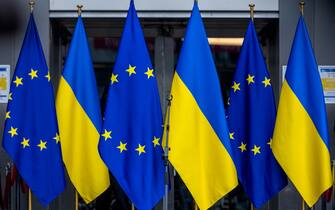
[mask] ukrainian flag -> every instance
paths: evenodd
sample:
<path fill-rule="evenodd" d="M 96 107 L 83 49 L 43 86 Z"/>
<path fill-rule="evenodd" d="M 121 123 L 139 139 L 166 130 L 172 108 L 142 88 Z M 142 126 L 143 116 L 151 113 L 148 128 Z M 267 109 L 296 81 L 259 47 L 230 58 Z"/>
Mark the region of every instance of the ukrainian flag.
<path fill-rule="evenodd" d="M 193 196 L 200 209 L 207 209 L 238 185 L 236 169 L 231 156 L 232 152 L 229 142 L 229 135 L 225 118 L 225 111 L 221 93 L 220 86 L 203 23 L 200 14 L 196 1 L 189 21 L 176 72 L 173 81 L 171 93 L 173 97 L 170 114 L 170 119 L 169 146 L 171 150 L 169 154 L 169 160 L 179 174 Z"/>
<path fill-rule="evenodd" d="M 310 207 L 314 205 L 322 193 L 326 190 L 331 187 L 332 183 L 329 148 L 327 117 L 322 85 L 318 71 L 318 69 L 309 37 L 304 21 L 303 17 L 300 17 L 291 51 L 284 82 L 282 87 L 272 146 L 273 153 L 284 170 L 303 198 Z"/>
<path fill-rule="evenodd" d="M 99 134 L 102 126 L 99 100 L 93 67 L 90 55 L 88 43 L 83 23 L 81 17 L 79 17 L 75 29 L 65 66 L 60 81 L 56 101 L 57 114 L 60 133 L 61 145 L 63 157 L 68 173 L 73 184 L 78 192 L 87 204 L 93 200 L 108 188 L 109 184 L 109 177 L 108 170 L 99 156 L 98 149 Z"/>

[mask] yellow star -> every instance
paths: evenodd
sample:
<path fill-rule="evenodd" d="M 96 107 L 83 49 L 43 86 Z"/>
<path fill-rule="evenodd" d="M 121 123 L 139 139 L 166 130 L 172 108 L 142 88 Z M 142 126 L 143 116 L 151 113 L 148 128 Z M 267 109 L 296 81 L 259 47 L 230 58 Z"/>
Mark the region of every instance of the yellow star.
<path fill-rule="evenodd" d="M 122 143 L 122 141 L 120 141 L 120 143 L 118 147 L 117 147 L 120 151 L 121 154 L 123 151 L 127 151 L 127 147 L 126 149 L 127 143 Z"/>
<path fill-rule="evenodd" d="M 240 83 L 236 83 L 234 80 L 234 83 L 232 87 L 234 90 L 235 93 L 237 90 L 240 90 Z"/>
<path fill-rule="evenodd" d="M 111 135 L 112 131 L 108 131 L 105 129 L 104 128 L 104 133 L 101 135 L 104 137 L 105 141 L 112 138 Z"/>
<path fill-rule="evenodd" d="M 51 76 L 49 70 L 46 76 L 45 74 L 45 78 L 49 79 L 48 80 L 49 83 L 51 79 Z"/>
<path fill-rule="evenodd" d="M 242 153 L 247 150 L 246 148 L 247 144 L 244 144 L 242 141 L 241 144 L 238 148 L 240 149 Z"/>
<path fill-rule="evenodd" d="M 7 111 L 6 114 L 5 119 L 10 119 L 11 118 L 10 113 L 10 111 Z"/>
<path fill-rule="evenodd" d="M 16 85 L 17 88 L 19 85 L 23 85 L 23 81 L 22 83 L 23 78 L 21 76 L 21 78 L 16 76 L 16 78 L 14 82 Z"/>
<path fill-rule="evenodd" d="M 8 96 L 8 100 L 12 100 L 12 93 L 10 92 Z"/>
<path fill-rule="evenodd" d="M 11 127 L 10 131 L 7 132 L 12 135 L 10 136 L 13 137 L 14 137 L 14 136 L 19 134 L 17 132 L 18 128 L 15 128 Z"/>
<path fill-rule="evenodd" d="M 146 153 L 145 150 L 145 145 L 142 146 L 140 143 L 138 146 L 139 147 L 134 150 L 138 151 L 138 154 L 141 155 L 142 153 Z"/>
<path fill-rule="evenodd" d="M 272 147 L 272 138 L 270 138 L 269 142 L 266 143 L 270 146 L 271 149 Z"/>
<path fill-rule="evenodd" d="M 155 147 L 160 145 L 159 140 L 161 139 L 154 136 L 154 138 L 152 142 L 153 142 L 154 146 Z"/>
<path fill-rule="evenodd" d="M 255 144 L 252 150 L 251 148 L 251 150 L 254 154 L 255 155 L 262 153 L 260 151 L 260 147 L 257 147 Z"/>
<path fill-rule="evenodd" d="M 269 80 L 266 76 L 265 78 L 262 82 L 264 85 L 264 87 L 271 86 L 270 79 Z"/>
<path fill-rule="evenodd" d="M 23 141 L 21 143 L 23 147 L 23 148 L 28 147 L 30 146 L 29 141 L 31 140 L 24 138 L 23 137 Z"/>
<path fill-rule="evenodd" d="M 47 149 L 46 144 L 48 143 L 46 141 L 40 140 L 40 143 L 37 145 L 40 149 L 41 152 L 43 149 Z"/>
<path fill-rule="evenodd" d="M 254 77 L 256 76 L 253 76 L 249 74 L 248 73 L 248 78 L 246 79 L 248 82 L 248 84 L 255 83 L 254 81 Z"/>
<path fill-rule="evenodd" d="M 118 76 L 118 74 L 112 74 L 111 79 L 112 84 L 119 82 L 117 78 Z"/>
<path fill-rule="evenodd" d="M 229 138 L 232 140 L 234 140 L 234 132 L 230 133 L 229 134 Z"/>
<path fill-rule="evenodd" d="M 136 66 L 131 66 L 129 63 L 129 66 L 127 70 L 125 71 L 129 73 L 129 76 L 133 75 L 131 74 L 136 74 L 136 70 L 135 72 Z"/>
<path fill-rule="evenodd" d="M 56 144 L 58 144 L 60 140 L 60 137 L 58 133 L 55 134 L 57 135 L 53 138 L 56 142 Z"/>
<path fill-rule="evenodd" d="M 153 71 L 155 70 L 148 68 L 147 67 L 147 71 L 143 74 L 146 74 L 148 79 L 150 79 L 150 77 L 154 77 Z"/>
<path fill-rule="evenodd" d="M 32 79 L 37 78 L 38 77 L 37 72 L 39 71 L 31 69 L 30 73 L 28 74 L 31 78 Z"/>

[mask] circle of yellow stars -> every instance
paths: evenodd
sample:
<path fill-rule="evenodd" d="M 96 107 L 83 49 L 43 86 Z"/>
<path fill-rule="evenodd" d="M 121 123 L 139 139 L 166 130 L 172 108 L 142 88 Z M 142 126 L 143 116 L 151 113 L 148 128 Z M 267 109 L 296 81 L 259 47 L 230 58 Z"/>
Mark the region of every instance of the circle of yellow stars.
<path fill-rule="evenodd" d="M 14 80 L 13 78 L 13 83 L 14 83 L 16 88 L 17 87 L 24 86 L 23 77 L 17 76 L 16 75 Z M 8 133 L 12 139 L 19 135 L 18 131 L 19 129 L 15 127 L 11 126 L 8 132 Z M 23 149 L 30 147 L 31 147 L 30 142 L 31 142 L 29 138 L 23 137 L 21 142 L 19 143 L 21 144 Z M 38 70 L 31 68 L 29 73 L 28 74 L 31 80 L 37 79 L 38 77 Z M 47 148 L 47 141 L 41 140 L 39 140 L 39 144 L 35 146 L 38 147 L 40 151 L 46 150 Z M 5 115 L 5 120 L 8 120 L 12 118 L 11 113 L 8 109 Z M 60 136 L 57 132 L 55 136 L 53 139 L 55 140 L 56 144 L 58 144 L 60 140 Z M 45 77 L 49 83 L 51 79 L 50 72 L 51 71 L 48 71 L 48 72 L 45 76 Z M 8 97 L 8 101 L 13 101 L 13 93 L 9 91 Z"/>
<path fill-rule="evenodd" d="M 259 154 L 261 154 L 261 146 L 254 145 L 252 149 L 250 150 L 253 154 L 255 156 Z M 255 84 L 255 75 L 249 74 L 248 75 L 246 79 L 248 85 Z M 240 87 L 240 83 L 233 81 L 233 85 L 230 87 L 232 88 L 234 93 L 238 92 L 236 91 L 241 91 Z M 264 79 L 263 81 L 262 79 L 262 83 L 264 86 L 264 88 L 271 86 L 271 79 L 265 76 Z M 242 143 L 238 146 L 238 150 L 239 148 L 241 153 L 248 151 L 247 150 L 247 144 L 243 142 L 241 142 Z M 234 140 L 235 139 L 234 134 L 235 134 L 234 132 L 230 132 L 229 134 L 229 138 L 230 140 Z M 272 147 L 272 140 L 271 138 L 267 144 L 268 144 L 271 149 Z M 230 105 L 230 100 L 228 100 L 228 105 Z"/>
<path fill-rule="evenodd" d="M 137 74 L 136 70 L 136 66 L 132 66 L 130 63 L 125 71 L 128 75 L 130 77 Z M 119 151 L 121 153 L 128 151 L 127 144 L 127 142 L 123 141 L 120 141 L 118 146 L 116 147 Z M 146 145 L 144 145 L 138 144 L 137 148 L 135 150 L 138 154 L 139 156 L 146 153 Z M 104 129 L 103 133 L 101 135 L 104 139 L 106 142 L 108 139 L 112 139 L 112 135 L 111 137 L 112 131 L 110 130 Z M 143 73 L 145 74 L 147 79 L 154 78 L 154 69 L 152 69 L 148 67 L 146 71 Z M 119 75 L 115 73 L 116 74 L 112 73 L 110 80 L 112 85 L 119 83 Z M 160 138 L 155 137 L 154 135 L 152 142 L 154 147 L 160 146 L 160 142 L 159 144 Z"/>

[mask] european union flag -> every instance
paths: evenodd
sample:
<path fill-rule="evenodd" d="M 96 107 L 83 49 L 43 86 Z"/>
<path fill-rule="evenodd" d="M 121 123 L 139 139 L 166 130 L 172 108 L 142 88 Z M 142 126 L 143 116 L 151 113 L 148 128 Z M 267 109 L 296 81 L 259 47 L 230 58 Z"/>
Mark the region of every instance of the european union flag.
<path fill-rule="evenodd" d="M 162 116 L 157 83 L 154 70 L 152 66 L 138 17 L 136 13 L 133 0 L 131 1 L 114 69 L 112 73 L 104 118 L 104 123 L 99 144 L 99 151 L 102 158 L 129 198 L 139 210 L 145 210 L 152 209 L 155 205 L 164 195 L 164 166 L 162 158 L 163 151 L 161 146 L 162 126 Z"/>
<path fill-rule="evenodd" d="M 237 168 L 239 179 L 255 208 L 259 208 L 273 196 L 287 185 L 287 178 L 275 159 L 272 153 L 271 146 L 276 114 L 276 110 L 271 81 L 257 37 L 253 22 L 254 21 L 250 21 L 244 40 L 231 89 L 230 96 L 228 114 L 228 123 L 230 131 L 230 140 L 234 156 L 234 161 Z"/>
<path fill-rule="evenodd" d="M 47 205 L 51 201 L 64 190 L 65 186 L 64 172 L 60 147 L 60 141 L 58 131 L 53 91 L 50 76 L 43 52 L 33 15 L 31 15 L 22 47 L 13 77 L 10 89 L 9 100 L 7 108 L 5 125 L 3 137 L 3 146 L 13 160 L 18 169 L 20 174 L 43 205 Z"/>

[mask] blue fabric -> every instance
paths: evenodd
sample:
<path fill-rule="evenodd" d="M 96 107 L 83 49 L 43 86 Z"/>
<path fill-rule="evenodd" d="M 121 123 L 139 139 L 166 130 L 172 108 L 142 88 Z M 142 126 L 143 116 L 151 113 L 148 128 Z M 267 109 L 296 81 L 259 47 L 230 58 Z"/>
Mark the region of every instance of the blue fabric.
<path fill-rule="evenodd" d="M 319 134 L 329 150 L 329 137 L 326 110 L 322 85 L 316 60 L 308 33 L 303 16 L 301 16 L 298 23 L 289 59 L 286 72 L 285 79 L 308 113 L 318 131 Z"/>
<path fill-rule="evenodd" d="M 102 125 L 101 118 L 100 103 L 94 71 L 93 64 L 90 54 L 90 51 L 83 22 L 81 16 L 79 16 L 77 22 L 66 61 L 62 74 L 64 78 L 71 87 L 78 101 L 96 128 L 99 133 Z"/>
<path fill-rule="evenodd" d="M 234 162 L 237 168 L 239 179 L 255 208 L 259 208 L 287 185 L 287 178 L 275 159 L 271 150 L 270 140 L 272 139 L 276 115 L 276 110 L 271 80 L 269 84 L 264 84 L 265 79 L 270 79 L 263 54 L 258 42 L 257 35 L 252 21 L 250 21 L 244 40 L 233 82 L 239 85 L 240 90 L 231 89 L 230 94 L 230 105 L 228 109 L 228 124 L 230 132 L 230 141 L 232 146 Z M 240 147 L 242 143 L 246 145 L 246 151 L 242 151 Z M 260 154 L 256 150 L 252 151 L 256 145 L 260 150 Z M 247 81 L 248 76 L 253 77 L 252 80 Z"/>
<path fill-rule="evenodd" d="M 48 73 L 48 69 L 43 52 L 33 15 L 31 15 L 22 47 L 13 77 L 10 89 L 12 99 L 8 102 L 7 111 L 9 118 L 6 119 L 3 137 L 3 146 L 13 160 L 18 169 L 20 174 L 38 199 L 42 205 L 46 205 L 64 190 L 65 186 L 64 172 L 59 141 L 54 139 L 58 133 L 58 129 L 55 108 L 53 90 L 51 83 L 46 76 Z M 17 78 L 22 79 L 22 83 L 17 86 L 14 82 Z M 32 70 L 36 71 L 37 77 L 28 75 Z M 42 141 L 45 146 L 37 147 Z M 9 133 L 12 129 L 17 129 L 16 132 Z M 23 143 L 24 138 L 26 142 L 25 147 Z"/>
<path fill-rule="evenodd" d="M 232 154 L 228 139 L 228 130 L 226 118 L 217 116 L 225 116 L 225 110 L 223 102 L 221 95 L 221 89 L 215 65 L 213 60 L 211 51 L 197 2 L 195 2 L 189 22 L 186 31 L 184 42 L 181 50 L 178 64 L 176 70 L 178 74 L 193 95 L 197 103 L 216 133 L 230 155 Z"/>
<path fill-rule="evenodd" d="M 114 176 L 137 209 L 142 210 L 147 210 L 152 209 L 155 205 L 164 195 L 164 167 L 162 157 L 163 151 L 161 146 L 153 143 L 154 138 L 160 138 L 159 143 L 161 145 L 162 127 L 162 116 L 159 95 L 155 75 L 149 77 L 145 72 L 153 69 L 145 42 L 142 30 L 135 9 L 133 1 L 131 1 L 114 69 L 112 73 L 117 76 L 117 81 L 111 81 L 107 101 L 102 132 L 111 132 L 111 139 L 101 136 L 99 144 L 100 155 Z M 126 71 L 130 65 L 135 68 L 136 74 L 131 74 Z M 145 147 L 145 153 L 140 154 L 136 149 L 140 145 Z M 126 144 L 126 150 L 121 151 L 118 147 L 121 143 Z"/>

